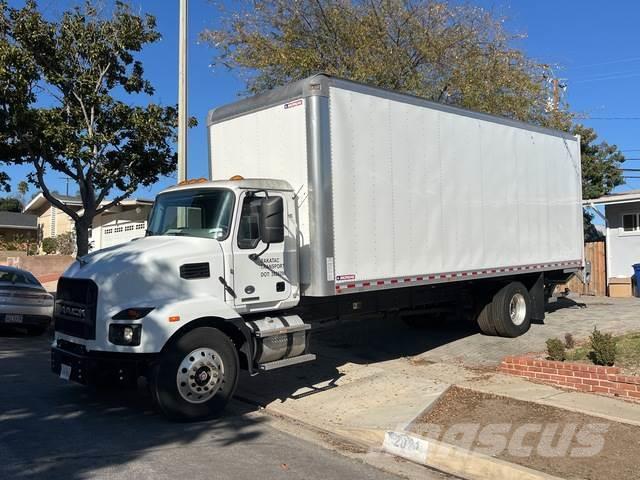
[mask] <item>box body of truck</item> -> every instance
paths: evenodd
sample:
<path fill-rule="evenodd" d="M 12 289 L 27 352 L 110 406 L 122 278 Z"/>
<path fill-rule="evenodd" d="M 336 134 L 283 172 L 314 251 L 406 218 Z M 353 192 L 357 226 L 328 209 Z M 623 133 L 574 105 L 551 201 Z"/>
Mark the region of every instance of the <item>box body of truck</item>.
<path fill-rule="evenodd" d="M 233 175 L 284 179 L 292 185 L 298 200 L 298 245 L 302 295 L 323 296 L 510 275 L 519 272 L 557 271 L 579 268 L 583 262 L 583 230 L 579 139 L 570 134 L 436 103 L 419 98 L 317 74 L 297 83 L 211 111 L 208 116 L 211 179 L 227 179 Z"/>

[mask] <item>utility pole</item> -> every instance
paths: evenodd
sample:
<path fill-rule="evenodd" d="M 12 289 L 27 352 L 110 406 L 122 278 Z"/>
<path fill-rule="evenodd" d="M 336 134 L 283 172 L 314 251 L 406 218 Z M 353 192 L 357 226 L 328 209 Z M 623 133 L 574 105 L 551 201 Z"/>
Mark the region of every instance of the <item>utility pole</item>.
<path fill-rule="evenodd" d="M 178 183 L 187 179 L 187 136 L 188 122 L 187 99 L 187 31 L 188 17 L 187 0 L 180 0 L 179 31 L 179 71 L 178 96 Z"/>

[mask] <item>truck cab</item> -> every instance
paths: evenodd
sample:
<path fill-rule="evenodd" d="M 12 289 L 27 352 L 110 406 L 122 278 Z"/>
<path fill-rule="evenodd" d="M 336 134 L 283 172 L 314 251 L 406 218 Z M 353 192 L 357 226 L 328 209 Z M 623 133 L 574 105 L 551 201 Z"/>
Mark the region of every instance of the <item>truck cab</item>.
<path fill-rule="evenodd" d="M 133 383 L 141 374 L 149 379 L 158 405 L 170 416 L 189 418 L 206 416 L 220 408 L 235 390 L 238 369 L 244 368 L 253 373 L 316 358 L 308 352 L 308 326 L 297 315 L 287 315 L 300 301 L 296 199 L 292 187 L 286 181 L 235 177 L 228 181 L 191 180 L 167 189 L 157 196 L 144 238 L 89 254 L 75 262 L 60 279 L 54 315 L 56 328 L 52 354 L 52 368 L 60 377 L 84 383 L 112 382 Z M 275 318 L 269 312 L 279 312 Z"/>

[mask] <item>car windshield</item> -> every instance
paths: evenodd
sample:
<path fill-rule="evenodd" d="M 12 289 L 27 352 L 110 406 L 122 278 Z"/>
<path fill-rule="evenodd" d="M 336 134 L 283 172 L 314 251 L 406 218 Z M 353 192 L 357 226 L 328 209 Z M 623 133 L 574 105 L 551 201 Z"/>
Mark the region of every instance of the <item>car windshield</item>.
<path fill-rule="evenodd" d="M 19 271 L 15 270 L 4 269 L 0 269 L 0 282 L 8 282 L 14 284 L 19 284 L 31 286 L 40 286 L 40 284 L 34 276 L 28 272 Z"/>
<path fill-rule="evenodd" d="M 234 195 L 232 191 L 224 189 L 191 189 L 183 191 L 170 192 L 158 196 L 155 202 L 148 225 L 147 235 L 174 235 L 200 237 L 222 240 L 228 237 L 234 203 Z"/>

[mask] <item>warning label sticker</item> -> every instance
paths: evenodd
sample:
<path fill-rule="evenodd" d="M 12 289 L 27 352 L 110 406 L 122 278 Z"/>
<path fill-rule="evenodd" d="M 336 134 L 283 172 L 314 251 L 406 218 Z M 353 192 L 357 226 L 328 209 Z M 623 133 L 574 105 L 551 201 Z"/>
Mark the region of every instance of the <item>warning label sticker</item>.
<path fill-rule="evenodd" d="M 340 275 L 336 276 L 336 281 L 349 281 L 357 279 L 355 274 L 349 274 L 347 275 Z"/>
<path fill-rule="evenodd" d="M 296 107 L 302 105 L 303 101 L 302 99 L 300 99 L 284 104 L 284 109 L 288 109 Z"/>

